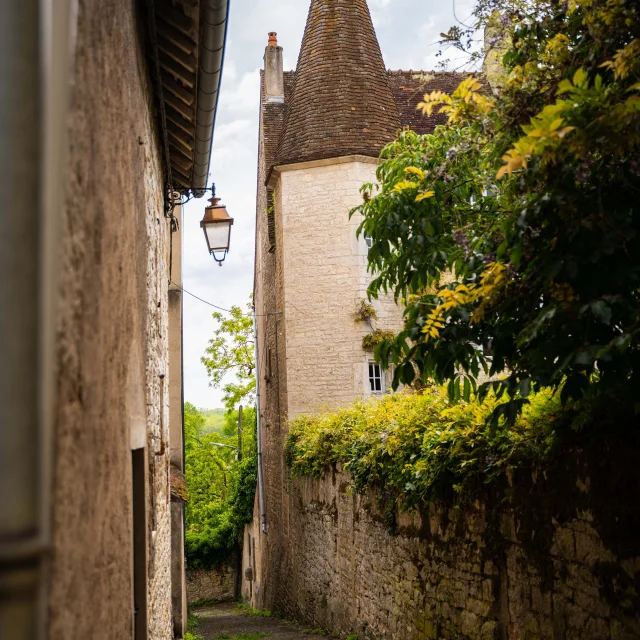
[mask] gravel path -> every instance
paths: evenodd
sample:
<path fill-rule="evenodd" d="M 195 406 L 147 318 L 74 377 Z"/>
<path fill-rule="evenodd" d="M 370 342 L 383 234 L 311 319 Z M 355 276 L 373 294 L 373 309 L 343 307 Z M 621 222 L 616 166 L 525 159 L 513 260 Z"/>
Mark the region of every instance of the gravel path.
<path fill-rule="evenodd" d="M 272 640 L 318 640 L 319 633 L 306 633 L 296 624 L 275 618 L 248 614 L 244 611 L 237 608 L 235 603 L 226 603 L 196 609 L 191 613 L 199 619 L 200 623 L 196 630 L 200 634 L 207 640 L 256 640 L 262 637 Z"/>

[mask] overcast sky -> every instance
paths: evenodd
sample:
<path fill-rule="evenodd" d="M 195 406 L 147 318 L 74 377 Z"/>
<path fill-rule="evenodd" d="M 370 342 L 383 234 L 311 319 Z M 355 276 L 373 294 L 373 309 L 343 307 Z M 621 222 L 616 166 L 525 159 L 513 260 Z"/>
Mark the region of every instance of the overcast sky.
<path fill-rule="evenodd" d="M 217 192 L 235 220 L 230 253 L 222 269 L 207 254 L 205 241 L 199 226 L 206 204 L 205 198 L 189 203 L 184 213 L 184 289 L 225 309 L 235 305 L 245 305 L 253 288 L 253 272 L 259 100 L 259 75 L 269 31 L 277 31 L 279 43 L 284 49 L 284 70 L 295 69 L 310 0 L 232 0 L 225 64 L 212 157 L 211 178 L 216 184 Z M 464 22 L 472 12 L 472 0 L 368 0 L 386 65 L 390 69 L 436 70 L 440 61 L 437 57 L 439 34 L 455 24 L 454 7 L 458 18 Z M 206 371 L 200 360 L 216 326 L 210 314 L 213 309 L 185 294 L 184 299 L 184 334 L 185 400 L 203 408 L 221 407 L 221 392 L 209 387 Z M 459 65 L 459 60 L 450 64 L 451 71 Z"/>

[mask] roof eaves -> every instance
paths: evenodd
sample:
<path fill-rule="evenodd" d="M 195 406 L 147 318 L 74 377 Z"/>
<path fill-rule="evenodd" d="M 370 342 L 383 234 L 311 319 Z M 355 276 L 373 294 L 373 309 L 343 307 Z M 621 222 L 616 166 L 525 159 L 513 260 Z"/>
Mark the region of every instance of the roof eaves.
<path fill-rule="evenodd" d="M 152 65 L 154 90 L 158 107 L 167 184 L 173 189 L 183 193 L 192 192 L 198 197 L 203 196 L 208 177 L 227 33 L 229 0 L 145 0 L 148 11 L 147 29 L 148 35 L 147 49 Z"/>

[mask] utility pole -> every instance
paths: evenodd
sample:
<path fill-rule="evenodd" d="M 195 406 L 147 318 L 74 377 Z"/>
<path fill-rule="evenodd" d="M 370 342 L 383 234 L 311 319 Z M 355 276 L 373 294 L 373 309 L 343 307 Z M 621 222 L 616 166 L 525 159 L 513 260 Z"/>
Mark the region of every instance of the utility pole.
<path fill-rule="evenodd" d="M 243 406 L 240 404 L 238 414 L 238 461 L 242 461 L 242 448 L 243 426 Z"/>

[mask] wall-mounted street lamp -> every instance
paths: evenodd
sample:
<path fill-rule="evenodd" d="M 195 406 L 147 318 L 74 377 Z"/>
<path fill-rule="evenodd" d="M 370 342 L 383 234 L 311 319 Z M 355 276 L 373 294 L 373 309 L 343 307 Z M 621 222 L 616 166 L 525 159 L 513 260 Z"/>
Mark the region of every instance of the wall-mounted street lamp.
<path fill-rule="evenodd" d="M 206 208 L 204 217 L 200 224 L 204 232 L 209 252 L 221 267 L 225 259 L 230 247 L 230 242 L 231 228 L 234 222 L 233 218 L 230 217 L 224 205 L 220 204 L 220 199 L 215 197 L 215 189 L 210 200 L 211 205 Z M 221 253 L 222 257 L 215 255 Z"/>

